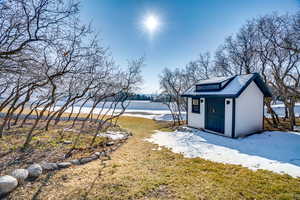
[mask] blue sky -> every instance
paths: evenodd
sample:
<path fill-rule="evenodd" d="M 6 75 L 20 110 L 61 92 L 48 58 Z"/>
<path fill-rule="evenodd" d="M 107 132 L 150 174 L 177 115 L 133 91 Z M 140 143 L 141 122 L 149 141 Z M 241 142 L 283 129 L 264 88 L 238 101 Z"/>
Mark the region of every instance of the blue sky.
<path fill-rule="evenodd" d="M 213 53 L 216 49 L 224 40 L 228 36 L 236 33 L 239 29 L 247 20 L 257 16 L 268 14 L 276 11 L 280 14 L 291 13 L 299 11 L 300 1 L 294 0 L 185 0 L 84 0 L 81 5 L 82 6 L 81 17 L 82 21 L 86 23 L 92 22 L 93 28 L 97 31 L 104 46 L 109 47 L 116 62 L 121 66 L 126 65 L 127 61 L 141 56 L 145 56 L 146 65 L 143 69 L 144 85 L 143 83 L 141 93 L 154 93 L 159 91 L 159 80 L 158 76 L 165 67 L 171 68 L 182 67 L 186 65 L 189 61 L 196 59 L 200 52 L 204 52 L 208 51 Z M 159 30 L 152 36 L 148 33 L 142 25 L 143 19 L 150 14 L 157 16 L 160 22 Z"/>

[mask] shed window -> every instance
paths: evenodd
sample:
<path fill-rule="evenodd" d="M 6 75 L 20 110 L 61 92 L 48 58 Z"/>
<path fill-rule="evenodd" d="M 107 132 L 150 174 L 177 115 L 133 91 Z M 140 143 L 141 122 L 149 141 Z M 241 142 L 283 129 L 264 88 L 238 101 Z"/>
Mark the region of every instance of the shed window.
<path fill-rule="evenodd" d="M 195 113 L 200 113 L 200 99 L 198 98 L 192 98 L 192 112 Z"/>
<path fill-rule="evenodd" d="M 207 91 L 214 91 L 222 89 L 220 88 L 220 84 L 209 84 L 207 85 L 196 85 L 196 92 Z"/>

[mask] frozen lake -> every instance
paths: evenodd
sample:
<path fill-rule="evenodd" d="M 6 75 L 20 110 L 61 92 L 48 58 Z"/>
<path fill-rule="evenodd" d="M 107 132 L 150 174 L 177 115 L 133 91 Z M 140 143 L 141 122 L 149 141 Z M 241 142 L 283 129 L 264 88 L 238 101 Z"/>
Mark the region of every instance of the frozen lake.
<path fill-rule="evenodd" d="M 142 117 L 146 118 L 163 120 L 167 120 L 167 121 L 172 119 L 172 116 L 171 116 L 167 106 L 160 102 L 142 101 L 131 101 L 128 106 L 124 115 L 131 116 Z M 281 117 L 285 116 L 284 115 L 284 105 L 282 104 L 275 104 L 277 105 L 272 105 L 274 111 Z M 82 108 L 81 112 L 83 113 L 87 113 L 89 112 L 91 108 L 91 104 L 86 104 L 86 106 Z M 297 117 L 300 116 L 300 105 L 298 102 L 295 107 L 295 113 Z M 95 114 L 99 113 L 104 103 L 105 102 L 101 102 L 94 111 Z M 110 105 L 110 102 L 106 102 L 104 106 L 104 111 L 103 109 L 102 113 L 109 109 Z M 78 112 L 80 107 L 79 106 L 75 106 L 73 112 L 76 113 Z M 115 113 L 119 112 L 121 108 L 121 105 L 117 105 Z M 70 108 L 66 110 L 66 112 L 70 112 L 72 108 Z M 265 116 L 269 117 L 269 115 L 265 110 Z M 185 113 L 181 113 L 183 114 L 183 119 L 185 119 Z M 58 105 L 55 109 L 59 108 L 59 106 Z"/>
<path fill-rule="evenodd" d="M 129 116 L 141 117 L 145 118 L 161 120 L 165 120 L 167 121 L 172 120 L 172 117 L 169 110 L 167 106 L 160 102 L 142 101 L 130 101 L 125 113 L 122 115 Z M 93 112 L 93 113 L 97 114 L 100 112 L 104 114 L 110 114 L 112 110 L 113 109 L 109 109 L 111 105 L 111 102 L 101 102 Z M 81 113 L 89 113 L 91 109 L 92 104 L 86 104 L 86 106 L 81 109 Z M 122 108 L 120 104 L 118 104 L 114 113 L 116 114 L 120 112 Z M 74 107 L 73 113 L 78 113 L 80 108 L 80 105 L 78 105 Z M 71 108 L 68 108 L 65 112 L 69 113 L 70 111 L 71 113 Z M 53 109 L 55 110 L 60 108 L 60 106 L 57 106 Z M 63 105 L 62 101 L 59 105 Z M 104 108 L 102 111 L 102 107 Z"/>

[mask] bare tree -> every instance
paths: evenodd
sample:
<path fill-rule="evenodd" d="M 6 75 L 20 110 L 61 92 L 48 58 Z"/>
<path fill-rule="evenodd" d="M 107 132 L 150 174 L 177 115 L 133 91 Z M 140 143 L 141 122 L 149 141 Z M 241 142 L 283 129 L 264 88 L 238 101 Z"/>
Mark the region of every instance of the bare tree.
<path fill-rule="evenodd" d="M 185 107 L 184 99 L 180 97 L 182 96 L 181 95 L 186 89 L 186 84 L 185 86 L 186 81 L 181 70 L 177 68 L 173 71 L 172 71 L 167 68 L 166 67 L 160 76 L 160 85 L 162 90 L 161 94 L 165 99 L 166 101 L 164 102 L 168 107 L 172 115 L 174 124 L 176 123 L 180 124 L 183 119 L 182 118 L 181 112 L 184 111 Z"/>
<path fill-rule="evenodd" d="M 218 74 L 228 76 L 239 74 L 245 74 L 253 72 L 257 72 L 261 74 L 264 80 L 272 89 L 275 98 L 281 98 L 286 106 L 286 116 L 288 116 L 290 124 L 291 131 L 295 123 L 294 105 L 299 95 L 299 53 L 297 50 L 299 46 L 299 28 L 299 14 L 293 15 L 280 15 L 274 14 L 264 16 L 253 19 L 247 22 L 239 31 L 235 36 L 231 36 L 226 39 L 224 44 L 218 49 L 215 55 L 215 62 L 214 71 Z M 265 103 L 268 113 L 271 113 L 273 125 L 277 127 L 279 124 L 279 119 L 277 115 L 271 107 L 272 99 L 267 99 Z"/>
<path fill-rule="evenodd" d="M 71 17 L 78 13 L 78 2 L 71 0 L 64 1 L 48 0 L 32 0 L 28 1 L 24 0 L 16 0 L 12 1 L 1 1 L 0 6 L 0 14 L 1 18 L 0 27 L 0 59 L 18 59 L 18 57 L 22 52 L 33 51 L 33 46 L 42 43 L 52 44 L 57 42 L 58 38 L 56 33 L 64 30 L 68 24 L 66 22 L 71 19 Z M 1 65 L 1 70 L 11 70 L 10 67 L 5 69 L 6 65 Z"/>
<path fill-rule="evenodd" d="M 290 22 L 298 18 L 298 15 L 292 16 L 287 15 L 279 16 L 276 14 L 261 17 L 255 20 L 259 37 L 258 53 L 263 64 L 263 73 L 269 83 L 276 92 L 283 100 L 288 112 L 287 113 L 289 118 L 290 128 L 292 131 L 295 124 L 295 116 L 294 109 L 296 100 L 299 95 L 299 82 L 300 78 L 299 74 L 300 54 L 292 49 L 287 47 L 287 41 L 293 41 L 294 32 L 294 28 Z M 266 77 L 265 73 L 269 73 Z"/>

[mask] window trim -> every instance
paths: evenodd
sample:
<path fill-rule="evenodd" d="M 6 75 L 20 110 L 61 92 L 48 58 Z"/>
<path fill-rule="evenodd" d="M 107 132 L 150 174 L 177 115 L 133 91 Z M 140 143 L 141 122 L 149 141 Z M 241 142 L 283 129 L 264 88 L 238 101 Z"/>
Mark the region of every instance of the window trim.
<path fill-rule="evenodd" d="M 191 109 L 192 113 L 198 113 L 199 115 L 200 111 L 200 98 L 192 98 L 191 106 L 192 108 Z M 194 100 L 197 100 L 198 101 L 198 105 L 194 105 Z"/>

